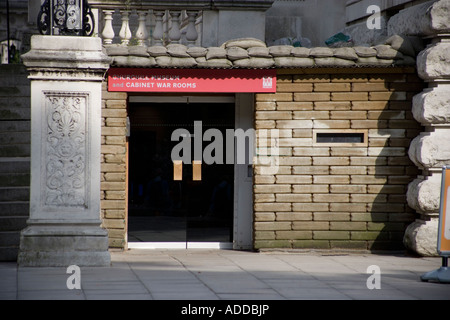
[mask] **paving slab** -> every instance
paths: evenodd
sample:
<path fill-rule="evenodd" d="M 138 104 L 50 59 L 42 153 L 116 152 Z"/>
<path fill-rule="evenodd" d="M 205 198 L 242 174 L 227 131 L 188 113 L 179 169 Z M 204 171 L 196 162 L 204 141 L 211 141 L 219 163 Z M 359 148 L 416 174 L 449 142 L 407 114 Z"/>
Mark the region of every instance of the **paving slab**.
<path fill-rule="evenodd" d="M 421 274 L 437 269 L 441 266 L 441 258 L 428 258 L 413 257 L 401 254 L 389 254 L 383 255 L 360 253 L 335 254 L 316 252 L 254 252 L 246 251 L 193 249 L 185 250 L 151 250 L 135 249 L 126 251 L 111 251 L 112 262 L 110 267 L 100 267 L 80 268 L 81 289 L 68 289 L 67 280 L 71 275 L 66 268 L 22 268 L 13 263 L 0 263 L 0 300 L 178 300 L 182 301 L 215 300 L 263 300 L 267 301 L 276 300 L 450 300 L 450 284 L 430 283 L 420 281 Z M 369 289 L 366 282 L 373 274 L 368 272 L 368 267 L 374 265 L 379 268 L 380 289 Z"/>

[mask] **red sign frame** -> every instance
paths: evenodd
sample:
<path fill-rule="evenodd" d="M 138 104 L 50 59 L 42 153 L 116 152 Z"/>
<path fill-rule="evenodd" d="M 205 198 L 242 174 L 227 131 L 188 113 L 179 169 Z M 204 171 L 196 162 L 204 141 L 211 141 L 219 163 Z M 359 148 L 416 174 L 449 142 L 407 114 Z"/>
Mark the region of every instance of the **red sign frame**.
<path fill-rule="evenodd" d="M 141 68 L 111 68 L 108 72 L 108 91 L 113 92 L 171 92 L 194 93 L 276 93 L 276 69 L 163 69 Z"/>

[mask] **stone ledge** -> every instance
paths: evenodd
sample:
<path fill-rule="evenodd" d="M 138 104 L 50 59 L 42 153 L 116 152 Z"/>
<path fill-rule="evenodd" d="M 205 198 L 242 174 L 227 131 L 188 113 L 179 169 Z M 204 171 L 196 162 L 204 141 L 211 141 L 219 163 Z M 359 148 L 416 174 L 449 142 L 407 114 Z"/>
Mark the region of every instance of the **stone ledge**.
<path fill-rule="evenodd" d="M 288 46 L 275 46 L 267 47 L 265 43 L 259 40 L 251 38 L 244 38 L 227 41 L 220 47 L 203 48 L 199 47 L 189 47 L 179 44 L 171 44 L 166 47 L 160 46 L 153 46 L 149 47 L 137 46 L 105 45 L 105 51 L 112 59 L 111 67 L 152 67 L 175 68 L 301 68 L 328 67 L 382 67 L 415 66 L 416 56 L 422 48 L 412 44 L 410 38 L 395 35 L 388 39 L 382 44 L 371 47 L 356 47 L 334 48 L 324 47 L 308 48 Z"/>

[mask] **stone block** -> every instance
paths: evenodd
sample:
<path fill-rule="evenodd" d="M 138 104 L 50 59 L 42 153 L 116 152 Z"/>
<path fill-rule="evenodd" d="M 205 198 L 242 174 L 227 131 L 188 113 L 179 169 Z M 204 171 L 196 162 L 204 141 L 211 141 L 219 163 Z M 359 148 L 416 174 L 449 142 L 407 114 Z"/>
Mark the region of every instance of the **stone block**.
<path fill-rule="evenodd" d="M 440 202 L 441 174 L 434 174 L 426 179 L 417 178 L 408 185 L 407 196 L 407 201 L 409 206 L 419 212 L 430 214 L 435 214 L 439 212 Z"/>
<path fill-rule="evenodd" d="M 398 34 L 421 36 L 428 36 L 440 33 L 448 33 L 450 29 L 450 19 L 448 13 L 448 9 L 449 5 L 448 0 L 443 0 L 439 1 L 429 1 L 422 4 L 419 4 L 403 10 L 389 19 L 388 26 L 388 35 L 390 36 Z"/>
<path fill-rule="evenodd" d="M 413 101 L 413 106 L 412 111 L 413 115 L 416 120 L 424 125 L 446 124 L 450 123 L 450 108 L 446 107 L 450 105 L 450 90 L 438 87 L 430 90 L 426 90 L 414 96 Z"/>
<path fill-rule="evenodd" d="M 268 102 L 272 101 L 274 102 L 285 101 L 285 102 L 289 101 L 293 101 L 293 94 L 291 93 L 279 93 L 269 94 L 259 93 L 261 94 L 256 94 L 256 101 L 264 101 Z"/>
<path fill-rule="evenodd" d="M 311 230 L 309 231 L 318 230 L 329 230 L 329 225 L 330 223 L 326 221 L 294 221 L 292 225 L 292 229 L 295 230 Z"/>
<path fill-rule="evenodd" d="M 331 203 L 330 206 L 330 212 L 336 213 L 359 212 L 365 212 L 366 210 L 366 204 L 362 203 Z"/>
<path fill-rule="evenodd" d="M 313 239 L 318 240 L 349 240 L 350 238 L 350 232 L 348 231 L 313 231 Z"/>
<path fill-rule="evenodd" d="M 313 128 L 316 129 L 349 129 L 350 127 L 350 121 L 348 120 L 313 120 Z"/>
<path fill-rule="evenodd" d="M 448 79 L 450 78 L 450 42 L 440 42 L 435 45 L 431 46 L 424 50 L 418 55 L 417 60 L 417 67 L 418 73 L 421 78 L 425 80 Z"/>
<path fill-rule="evenodd" d="M 281 129 L 308 129 L 313 127 L 313 121 L 311 120 L 277 120 L 276 123 L 276 128 Z"/>
<path fill-rule="evenodd" d="M 277 83 L 277 92 L 312 92 L 313 90 L 313 84 L 311 83 Z"/>
<path fill-rule="evenodd" d="M 279 111 L 286 110 L 290 110 L 294 111 L 297 110 L 302 111 L 313 110 L 313 102 L 278 102 L 276 103 L 277 107 L 277 110 L 281 110 Z"/>
<path fill-rule="evenodd" d="M 297 240 L 305 240 L 312 239 L 312 231 L 300 231 L 296 230 L 294 231 L 277 231 L 275 232 L 277 241 L 278 240 L 284 240 L 282 239 L 292 240 L 296 239 Z"/>
<path fill-rule="evenodd" d="M 254 243 L 254 247 L 255 249 L 274 248 L 290 248 L 292 247 L 291 242 L 290 240 L 255 240 Z"/>
<path fill-rule="evenodd" d="M 331 95 L 331 100 L 334 101 L 366 101 L 368 100 L 368 96 L 367 92 L 332 92 Z"/>
<path fill-rule="evenodd" d="M 385 91 L 389 91 L 388 84 L 386 83 L 381 82 L 379 83 L 353 83 L 352 86 L 352 91 L 359 92 L 357 91 L 366 92 Z"/>
<path fill-rule="evenodd" d="M 275 221 L 275 213 L 271 212 L 257 212 L 255 215 L 255 221 L 257 222 L 261 222 L 265 221 L 266 222 Z"/>
<path fill-rule="evenodd" d="M 411 142 L 410 148 L 408 153 L 411 160 L 420 168 L 441 168 L 449 163 L 450 163 L 450 144 L 444 142 L 448 141 L 449 129 L 441 129 L 430 133 L 422 133 Z"/>
<path fill-rule="evenodd" d="M 276 215 L 276 220 L 279 221 L 308 221 L 312 220 L 312 213 L 308 212 L 277 212 Z"/>
<path fill-rule="evenodd" d="M 298 249 L 329 249 L 330 247 L 330 241 L 326 240 L 293 240 L 292 243 L 292 247 Z"/>
<path fill-rule="evenodd" d="M 294 101 L 308 102 L 325 101 L 330 101 L 330 93 L 326 92 L 315 92 L 311 93 L 294 93 Z"/>
<path fill-rule="evenodd" d="M 350 91 L 351 89 L 351 84 L 349 83 L 314 83 L 314 91 L 317 92 L 343 92 Z"/>
<path fill-rule="evenodd" d="M 313 216 L 314 221 L 350 221 L 350 213 L 348 212 L 315 212 L 314 211 Z"/>
<path fill-rule="evenodd" d="M 363 194 L 367 192 L 367 186 L 365 185 L 330 185 L 330 193 L 341 193 L 354 194 L 358 194 L 362 193 Z"/>
<path fill-rule="evenodd" d="M 367 241 L 349 241 L 331 240 L 330 243 L 330 248 L 333 249 L 340 249 L 359 250 L 364 250 L 368 249 L 368 246 Z"/>
<path fill-rule="evenodd" d="M 276 238 L 275 232 L 273 231 L 259 231 L 257 232 L 256 232 L 254 236 L 255 236 L 255 240 L 275 240 Z"/>
<path fill-rule="evenodd" d="M 254 206 L 254 210 L 263 212 L 266 211 L 291 211 L 291 204 L 289 203 L 255 203 Z"/>
<path fill-rule="evenodd" d="M 310 184 L 312 181 L 312 176 L 310 175 L 277 175 L 276 178 L 276 183 L 279 184 Z"/>
<path fill-rule="evenodd" d="M 330 230 L 333 231 L 357 231 L 366 230 L 367 226 L 366 222 L 356 222 L 352 221 L 346 222 L 341 222 L 331 221 L 330 224 Z"/>
<path fill-rule="evenodd" d="M 292 206 L 292 210 L 296 212 L 314 212 L 313 214 L 314 216 L 314 220 L 316 220 L 315 216 L 317 211 L 318 212 L 329 211 L 329 203 L 293 203 Z"/>
<path fill-rule="evenodd" d="M 325 184 L 323 185 L 319 185 L 316 184 L 312 185 L 293 185 L 292 188 L 292 192 L 295 193 L 329 193 L 329 186 Z"/>
<path fill-rule="evenodd" d="M 388 240 L 389 238 L 389 234 L 388 232 L 376 231 L 351 231 L 350 234 L 350 239 L 353 240 Z"/>
<path fill-rule="evenodd" d="M 402 101 L 407 99 L 406 96 L 406 92 L 370 92 L 369 95 L 369 100 L 374 101 L 393 101 L 397 100 Z"/>
<path fill-rule="evenodd" d="M 408 226 L 405 232 L 403 242 L 406 247 L 411 250 L 423 256 L 437 256 L 437 242 L 438 220 L 437 218 L 432 218 L 428 221 L 418 220 Z"/>
<path fill-rule="evenodd" d="M 311 202 L 311 194 L 302 194 L 299 193 L 295 194 L 276 194 L 276 202 L 281 203 L 285 202 L 292 203 L 307 202 Z"/>
<path fill-rule="evenodd" d="M 332 111 L 331 110 L 330 115 L 331 120 L 345 120 L 343 119 L 352 120 L 362 120 L 367 119 L 367 112 L 365 111 Z"/>
<path fill-rule="evenodd" d="M 389 105 L 389 101 L 352 101 L 352 110 L 384 110 L 388 109 Z"/>
<path fill-rule="evenodd" d="M 347 194 L 313 194 L 313 202 L 322 202 L 320 203 L 327 202 L 334 203 L 349 202 L 349 195 Z"/>
<path fill-rule="evenodd" d="M 254 224 L 255 232 L 258 231 L 276 231 L 287 230 L 291 230 L 291 222 L 287 221 L 276 221 L 272 222 L 255 222 Z"/>

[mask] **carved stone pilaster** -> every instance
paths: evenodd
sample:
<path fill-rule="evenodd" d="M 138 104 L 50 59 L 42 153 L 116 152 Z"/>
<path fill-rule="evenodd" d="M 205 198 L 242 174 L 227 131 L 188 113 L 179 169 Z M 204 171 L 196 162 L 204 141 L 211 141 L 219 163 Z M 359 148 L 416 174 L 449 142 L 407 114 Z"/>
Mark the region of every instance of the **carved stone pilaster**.
<path fill-rule="evenodd" d="M 105 266 L 110 264 L 107 231 L 101 228 L 100 211 L 100 157 L 101 135 L 101 86 L 104 75 L 109 66 L 109 60 L 102 52 L 101 40 L 96 38 L 46 36 L 33 36 L 31 51 L 22 57 L 29 71 L 31 82 L 31 161 L 30 216 L 27 227 L 22 231 L 18 262 L 22 266 Z"/>

